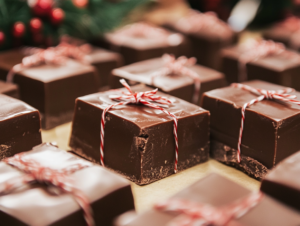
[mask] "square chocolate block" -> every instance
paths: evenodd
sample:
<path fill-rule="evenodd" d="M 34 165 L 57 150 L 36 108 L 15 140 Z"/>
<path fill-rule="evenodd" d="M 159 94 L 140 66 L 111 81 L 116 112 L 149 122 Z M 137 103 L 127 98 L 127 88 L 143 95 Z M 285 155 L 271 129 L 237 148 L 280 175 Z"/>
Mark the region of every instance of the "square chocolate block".
<path fill-rule="evenodd" d="M 159 88 L 159 90 L 163 92 L 182 99 L 189 102 L 193 102 L 193 96 L 196 91 L 195 84 L 195 80 L 187 75 L 173 75 L 175 74 L 158 76 L 154 77 L 154 73 L 158 72 L 165 68 L 165 64 L 162 57 L 135 63 L 130 65 L 119 68 L 112 71 L 112 76 L 110 80 L 110 88 L 119 88 L 122 86 L 119 82 L 120 78 L 124 78 L 131 84 L 143 83 L 149 86 Z M 197 74 L 200 81 L 200 89 L 198 95 L 197 105 L 201 105 L 200 104 L 201 97 L 204 92 L 214 89 L 226 86 L 225 76 L 221 73 L 212 69 L 203 66 L 197 65 L 186 67 L 186 68 Z"/>
<path fill-rule="evenodd" d="M 16 84 L 8 83 L 1 81 L 0 82 L 0 93 L 3 94 L 13 97 L 18 99 L 19 97 L 19 90 L 17 85 Z"/>
<path fill-rule="evenodd" d="M 288 47 L 290 47 L 291 36 L 292 36 L 299 31 L 300 27 L 300 19 L 295 16 L 291 16 L 278 23 L 276 23 L 268 29 L 267 30 L 263 32 L 263 38 L 272 40 L 276 42 L 280 42 L 287 46 Z"/>
<path fill-rule="evenodd" d="M 107 112 L 105 117 L 104 154 L 104 162 L 105 166 L 123 175 L 132 181 L 140 185 L 147 184 L 168 176 L 174 173 L 175 155 L 175 140 L 173 132 L 173 127 L 174 123 L 172 117 L 160 110 L 143 105 L 130 104 L 114 107 Z M 172 104 L 164 108 L 167 111 L 174 114 L 178 120 L 178 141 L 179 145 L 178 170 L 180 171 L 208 160 L 209 148 L 209 112 L 197 106 L 158 91 L 157 95 L 168 98 L 172 100 Z M 127 90 L 126 89 L 112 90 L 81 97 L 76 100 L 75 113 L 73 121 L 72 132 L 70 142 L 70 147 L 79 155 L 94 162 L 100 163 L 100 126 L 103 110 L 112 104 L 119 103 L 110 99 L 110 95 L 122 95 Z M 151 91 L 151 89 L 141 85 L 132 87 L 132 91 L 139 92 Z"/>
<path fill-rule="evenodd" d="M 233 47 L 226 48 L 222 50 L 222 71 L 225 75 L 227 80 L 229 83 L 236 82 L 242 82 L 246 80 L 250 80 L 257 79 L 266 81 L 277 84 L 294 88 L 300 91 L 300 66 L 299 59 L 300 55 L 294 52 L 287 50 L 283 54 L 278 54 L 261 57 L 247 63 L 245 69 L 247 71 L 242 71 L 241 62 L 240 64 L 241 57 L 246 56 L 248 49 L 244 46 L 231 46 Z"/>
<path fill-rule="evenodd" d="M 105 45 L 114 51 L 119 52 L 123 56 L 125 64 L 131 64 L 136 62 L 158 57 L 165 53 L 169 53 L 178 56 L 184 54 L 186 46 L 186 41 L 183 35 L 173 32 L 167 30 L 163 28 L 157 27 L 153 25 L 142 23 L 136 23 L 134 24 L 128 25 L 114 32 L 106 34 L 103 42 L 106 43 Z"/>
<path fill-rule="evenodd" d="M 2 131 L 0 138 L 0 160 L 13 155 L 17 153 L 27 151 L 34 147 L 42 142 L 41 134 L 40 121 L 40 115 L 38 111 L 25 103 L 21 101 L 11 97 L 1 94 L 0 95 L 0 131 Z"/>
<path fill-rule="evenodd" d="M 119 67 L 123 65 L 123 60 L 122 56 L 118 53 L 117 53 L 100 48 L 93 47 L 91 52 L 86 55 L 90 60 L 91 64 L 97 69 L 97 73 L 99 77 L 99 83 L 100 87 L 103 87 L 108 85 L 108 80 L 112 70 Z"/>
<path fill-rule="evenodd" d="M 284 160 L 280 163 L 266 175 L 262 181 L 261 190 L 272 197 L 300 211 L 300 182 L 299 178 L 300 168 L 299 169 L 300 161 L 300 152 L 297 152 Z"/>
<path fill-rule="evenodd" d="M 230 86 L 225 88 L 218 89 L 207 92 L 203 95 L 203 107 L 211 112 L 211 156 L 217 160 L 224 163 L 235 167 L 243 171 L 249 175 L 257 179 L 261 179 L 269 170 L 285 158 L 294 153 L 300 149 L 300 143 L 298 142 L 300 134 L 300 106 L 289 102 L 284 102 L 277 100 L 269 100 L 265 99 L 253 104 L 246 108 L 241 145 L 241 163 L 237 162 L 237 151 L 240 132 L 242 115 L 241 111 L 243 106 L 259 96 L 248 91 L 240 88 Z M 281 86 L 257 80 L 241 83 L 257 89 L 272 90 L 280 90 L 286 88 Z M 296 95 L 298 100 L 300 100 L 300 92 L 292 92 L 291 95 Z"/>
<path fill-rule="evenodd" d="M 199 64 L 218 70 L 220 69 L 221 65 L 221 60 L 220 53 L 221 49 L 225 47 L 233 44 L 237 42 L 237 34 L 230 29 L 229 25 L 219 19 L 212 16 L 207 13 L 201 13 L 196 11 L 192 11 L 187 15 L 176 21 L 169 22 L 166 26 L 172 30 L 181 33 L 185 35 L 187 40 L 189 51 L 186 51 L 192 54 L 187 56 L 195 56 Z"/>
<path fill-rule="evenodd" d="M 13 165 L 11 166 L 4 161 L 0 163 L 0 181 L 1 188 L 11 181 L 17 182 L 25 176 L 30 174 L 32 169 L 39 169 L 45 166 L 49 175 L 53 175 L 51 173 L 57 174 L 54 170 L 60 172 L 66 169 L 74 169 L 71 173 L 67 173 L 62 181 L 60 173 L 56 179 L 68 187 L 74 187 L 83 199 L 87 199 L 88 204 L 92 209 L 95 226 L 106 225 L 112 225 L 113 218 L 122 213 L 134 209 L 134 203 L 130 185 L 126 180 L 115 174 L 99 166 L 93 164 L 76 156 L 51 145 L 45 143 L 33 148 L 33 150 L 22 154 L 21 159 L 26 162 L 31 161 L 31 169 L 26 173 Z M 39 181 L 35 181 L 34 185 L 29 185 L 18 191 L 13 190 L 0 197 L 0 216 L 2 225 L 12 225 L 16 226 L 35 225 L 41 225 L 62 226 L 66 225 L 79 226 L 83 226 L 88 225 L 84 217 L 84 213 L 78 204 L 76 196 L 72 193 L 63 191 L 51 183 L 51 177 L 46 184 L 44 173 L 39 175 Z M 84 201 L 82 205 L 85 206 Z"/>
<path fill-rule="evenodd" d="M 14 75 L 13 80 L 19 87 L 21 100 L 22 100 L 39 110 L 42 116 L 42 127 L 45 129 L 50 129 L 56 126 L 72 120 L 75 101 L 76 98 L 80 96 L 90 94 L 98 91 L 99 81 L 94 67 L 82 64 L 73 60 L 67 60 L 63 65 L 42 65 L 24 69 Z M 15 65 L 21 62 L 21 61 L 24 56 L 20 50 L 11 50 L 0 54 L 0 79 L 5 80 L 9 70 Z"/>
<path fill-rule="evenodd" d="M 295 226 L 299 225 L 300 219 L 300 213 L 278 202 L 264 194 L 261 196 L 217 174 L 211 174 L 206 177 L 198 181 L 192 185 L 171 197 L 164 203 L 169 209 L 165 210 L 163 206 L 149 210 L 139 215 L 129 222 L 125 224 L 120 224 L 117 226 L 155 226 L 182 225 L 180 222 L 191 223 L 186 225 L 217 225 L 240 226 L 270 226 Z M 227 219 L 230 221 L 223 224 L 221 218 L 227 216 L 226 213 L 230 213 L 230 206 L 236 203 L 237 216 Z M 217 216 L 214 212 L 207 212 L 215 207 L 217 211 L 223 208 L 222 214 Z M 248 202 L 248 204 L 242 205 L 240 204 L 250 197 L 255 197 L 253 202 Z M 212 220 L 216 220 L 220 224 L 215 224 L 205 223 Z M 186 211 L 187 215 L 177 210 L 186 208 L 189 207 Z M 198 217 L 202 212 L 205 217 L 202 218 Z M 193 213 L 192 209 L 198 207 Z M 205 208 L 200 208 L 203 204 Z M 250 208 L 242 208 L 246 206 Z M 188 216 L 189 212 L 192 216 Z"/>

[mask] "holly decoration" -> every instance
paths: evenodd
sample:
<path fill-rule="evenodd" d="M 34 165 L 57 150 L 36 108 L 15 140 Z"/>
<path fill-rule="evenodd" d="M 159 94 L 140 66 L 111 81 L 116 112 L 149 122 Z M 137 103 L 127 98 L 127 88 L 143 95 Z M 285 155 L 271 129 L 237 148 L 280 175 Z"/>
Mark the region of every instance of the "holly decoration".
<path fill-rule="evenodd" d="M 61 36 L 67 35 L 79 38 L 88 41 L 94 39 L 111 30 L 121 24 L 126 15 L 136 7 L 151 0 L 128 0 L 124 1 L 94 0 L 0 0 L 0 50 L 16 47 L 18 45 L 34 45 L 44 47 L 57 44 Z"/>

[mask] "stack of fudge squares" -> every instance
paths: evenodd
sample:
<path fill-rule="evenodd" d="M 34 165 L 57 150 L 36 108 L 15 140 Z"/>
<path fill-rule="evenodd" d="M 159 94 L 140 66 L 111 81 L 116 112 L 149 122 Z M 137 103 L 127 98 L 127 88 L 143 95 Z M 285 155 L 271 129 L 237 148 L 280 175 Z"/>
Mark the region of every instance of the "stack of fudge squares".
<path fill-rule="evenodd" d="M 289 43 L 271 36 L 288 27 L 287 23 L 295 23 L 295 17 L 279 24 L 263 35 L 273 40 L 258 40 L 237 44 L 238 34 L 213 14 L 190 11 L 186 16 L 176 21 L 169 22 L 160 27 L 144 22 L 127 25 L 103 36 L 92 45 L 73 38 L 65 38 L 59 45 L 45 49 L 26 47 L 0 52 L 0 225 L 61 226 L 65 225 L 144 226 L 193 225 L 240 226 L 300 226 L 300 141 L 300 67 L 300 55 L 297 48 L 291 49 Z M 157 203 L 149 210 L 140 214 L 135 213 L 135 206 L 130 181 L 138 185 L 147 185 L 207 161 L 211 158 L 237 169 L 262 182 L 260 191 L 253 192 L 218 174 L 210 174 L 170 198 Z M 69 142 L 70 151 L 61 150 L 55 143 L 42 142 L 42 130 L 48 130 L 72 121 L 72 129 Z M 297 31 L 289 31 L 288 39 Z"/>

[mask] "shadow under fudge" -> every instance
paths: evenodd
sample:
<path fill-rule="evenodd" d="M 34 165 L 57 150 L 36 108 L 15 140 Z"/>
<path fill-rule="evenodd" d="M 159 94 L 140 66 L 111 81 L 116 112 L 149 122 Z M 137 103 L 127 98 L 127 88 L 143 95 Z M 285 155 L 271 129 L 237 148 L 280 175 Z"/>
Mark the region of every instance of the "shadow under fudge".
<path fill-rule="evenodd" d="M 213 173 L 200 180 L 171 197 L 170 199 L 186 200 L 196 204 L 206 204 L 213 207 L 221 208 L 231 204 L 238 200 L 245 198 L 251 194 L 251 191 L 220 175 Z M 300 221 L 300 216 L 298 212 L 278 202 L 267 195 L 263 195 L 263 196 L 259 203 L 242 215 L 230 220 L 226 225 L 231 226 L 284 226 L 298 226 Z M 152 209 L 140 214 L 128 223 L 124 224 L 121 223 L 117 226 L 161 226 L 174 225 L 170 223 L 177 220 L 178 214 L 161 211 L 153 208 Z"/>
<path fill-rule="evenodd" d="M 243 82 L 246 80 L 252 80 L 257 79 L 293 88 L 300 91 L 300 64 L 299 59 L 293 58 L 288 57 L 283 54 L 273 55 L 268 56 L 259 58 L 253 61 L 247 62 L 245 69 L 245 77 L 242 73 L 240 66 L 239 58 L 247 51 L 241 46 L 237 45 L 222 49 L 222 67 L 221 71 L 225 74 L 228 83 L 239 82 Z M 289 49 L 286 53 L 292 53 Z"/>
<path fill-rule="evenodd" d="M 77 97 L 93 93 L 98 91 L 99 84 L 99 80 L 94 67 L 82 64 L 72 60 L 67 60 L 66 64 L 58 65 L 42 65 L 24 69 L 14 75 L 13 82 L 19 86 L 20 98 L 27 103 L 36 108 L 40 111 L 42 118 L 42 129 L 49 129 L 72 120 L 75 102 Z M 12 50 L 0 53 L 0 79 L 5 80 L 10 69 L 15 65 L 20 63 L 24 56 L 20 50 Z"/>
<path fill-rule="evenodd" d="M 0 142 L 0 160 L 14 155 L 21 152 L 27 151 L 31 149 L 42 142 L 40 120 L 40 116 L 39 111 L 30 106 L 23 102 L 14 98 L 1 94 L 0 95 L 0 127 L 1 131 Z"/>
<path fill-rule="evenodd" d="M 128 83 L 132 85 L 142 83 L 154 88 L 157 88 L 161 91 L 168 94 L 182 99 L 189 102 L 193 102 L 193 95 L 195 91 L 195 81 L 191 77 L 184 75 L 173 75 L 159 76 L 152 78 L 153 73 L 159 71 L 164 68 L 164 62 L 162 58 L 156 58 L 136 63 L 113 70 L 110 80 L 110 87 L 114 89 L 122 87 L 119 81 L 122 78 L 126 79 Z M 226 86 L 225 76 L 221 73 L 212 69 L 199 65 L 195 65 L 187 68 L 195 72 L 199 75 L 200 83 L 201 83 L 197 106 L 200 105 L 201 97 L 204 92 L 214 89 Z"/>
<path fill-rule="evenodd" d="M 261 191 L 280 201 L 281 202 L 294 208 L 298 211 L 300 211 L 300 182 L 299 178 L 300 170 L 300 151 L 290 156 L 284 160 L 280 163 L 266 175 L 262 181 L 261 187 Z"/>
<path fill-rule="evenodd" d="M 33 150 L 26 153 L 26 158 L 30 158 L 42 165 L 58 170 L 75 164 L 90 165 L 89 167 L 77 171 L 67 176 L 74 182 L 76 188 L 83 192 L 90 202 L 93 213 L 93 217 L 95 222 L 95 226 L 111 226 L 114 218 L 128 210 L 134 210 L 134 202 L 132 193 L 130 183 L 123 178 L 101 167 L 92 164 L 65 151 L 45 143 L 33 148 Z M 54 195 L 47 191 L 47 186 L 38 183 L 24 188 L 18 191 L 13 192 L 0 197 L 0 211 L 1 225 L 25 226 L 30 225 L 65 226 L 67 225 L 78 226 L 83 226 L 87 225 L 85 220 L 83 211 L 73 198 L 71 194 L 61 193 L 63 194 Z M 15 179 L 16 176 L 24 175 L 24 173 L 15 168 L 10 166 L 3 162 L 0 162 L 0 177 L 2 183 L 10 179 Z M 3 181 L 1 177 L 5 177 Z"/>
<path fill-rule="evenodd" d="M 111 33 L 107 34 L 104 38 L 94 43 L 112 50 L 119 53 L 123 56 L 125 65 L 131 64 L 140 61 L 162 56 L 165 53 L 173 54 L 176 56 L 186 55 L 188 47 L 188 43 L 183 35 L 166 30 L 165 30 L 169 35 L 169 36 L 173 35 L 177 35 L 181 38 L 181 42 L 175 44 L 171 44 L 167 41 L 160 38 L 153 38 L 136 36 L 130 36 L 126 42 L 122 43 L 118 43 L 114 41 L 111 37 L 115 37 L 117 33 Z"/>
<path fill-rule="evenodd" d="M 237 150 L 240 126 L 241 126 L 241 109 L 244 104 L 258 97 L 258 96 L 248 91 L 233 87 L 228 87 L 210 91 L 204 94 L 202 99 L 204 108 L 210 111 L 211 115 L 210 132 L 211 130 L 211 156 L 219 161 L 237 168 L 249 175 L 257 179 L 262 179 L 269 170 L 285 158 L 294 153 L 300 149 L 300 143 L 298 142 L 300 135 L 300 106 L 294 104 L 273 100 L 264 100 L 254 104 L 246 108 L 244 126 L 241 147 L 241 162 L 237 163 Z M 277 90 L 285 88 L 281 86 L 257 80 L 241 83 L 256 88 L 268 90 Z M 296 95 L 298 100 L 300 100 L 300 92 L 293 92 L 292 94 Z"/>
<path fill-rule="evenodd" d="M 159 110 L 142 105 L 129 104 L 112 108 L 106 114 L 104 149 L 104 160 L 105 166 L 123 175 L 130 180 L 140 185 L 147 184 L 168 176 L 174 173 L 175 149 L 175 141 L 173 131 L 173 119 L 169 116 Z M 157 95 L 169 98 L 174 101 L 166 110 L 174 114 L 178 119 L 178 135 L 179 149 L 178 170 L 180 171 L 200 163 L 207 161 L 209 156 L 209 112 L 197 106 L 158 91 Z M 108 106 L 117 102 L 111 100 L 109 96 L 114 94 L 121 95 L 127 89 L 120 89 L 94 94 L 76 99 L 75 113 L 73 121 L 70 143 L 70 147 L 79 155 L 94 162 L 100 163 L 100 126 L 102 111 Z M 151 89 L 141 85 L 132 87 L 132 91 L 139 92 L 151 91 Z"/>

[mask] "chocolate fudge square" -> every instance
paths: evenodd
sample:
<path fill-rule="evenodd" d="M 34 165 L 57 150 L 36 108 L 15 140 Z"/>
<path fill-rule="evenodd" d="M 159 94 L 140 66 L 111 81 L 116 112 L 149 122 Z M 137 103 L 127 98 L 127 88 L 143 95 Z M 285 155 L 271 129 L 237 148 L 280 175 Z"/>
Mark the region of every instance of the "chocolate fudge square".
<path fill-rule="evenodd" d="M 259 58 L 255 60 L 251 61 L 246 64 L 246 72 L 242 73 L 239 58 L 247 52 L 246 48 L 242 46 L 234 46 L 222 49 L 222 71 L 225 75 L 227 80 L 229 83 L 238 82 L 242 82 L 246 80 L 251 80 L 258 79 L 277 84 L 294 88 L 300 91 L 300 63 L 299 59 L 300 55 L 287 49 L 284 54 L 271 55 L 264 57 Z"/>
<path fill-rule="evenodd" d="M 168 75 L 162 76 L 152 77 L 155 72 L 162 70 L 165 66 L 162 58 L 156 58 L 136 63 L 116 69 L 112 71 L 112 75 L 110 80 L 110 84 L 111 88 L 120 88 L 121 86 L 120 81 L 119 83 L 120 78 L 124 78 L 131 84 L 142 83 L 152 87 L 156 87 L 163 92 L 182 99 L 189 102 L 193 102 L 193 97 L 195 90 L 195 83 L 194 79 L 186 75 Z M 212 69 L 199 65 L 195 65 L 187 68 L 197 73 L 201 82 L 199 95 L 197 105 L 201 105 L 200 104 L 201 97 L 204 92 L 214 89 L 226 86 L 225 76 L 221 73 Z"/>
<path fill-rule="evenodd" d="M 61 170 L 77 164 L 87 167 L 67 175 L 74 187 L 80 191 L 88 200 L 92 209 L 95 226 L 111 226 L 114 218 L 126 211 L 134 209 L 134 203 L 130 185 L 125 179 L 99 166 L 93 164 L 76 156 L 49 144 L 44 143 L 33 148 L 32 151 L 27 152 L 23 157 L 27 160 L 38 162 L 41 166 L 57 170 Z M 86 226 L 87 224 L 84 218 L 84 213 L 76 201 L 72 194 L 58 192 L 60 191 L 57 187 L 56 195 L 50 193 L 52 186 L 36 182 L 34 185 L 30 185 L 18 191 L 14 191 L 0 197 L 0 211 L 1 225 L 12 225 L 16 226 L 35 225 L 40 225 L 63 226 L 67 225 L 78 226 Z M 9 166 L 4 162 L 0 162 L 0 186 L 11 180 L 16 180 L 18 176 L 24 176 L 25 173 L 16 168 Z"/>
<path fill-rule="evenodd" d="M 10 96 L 14 98 L 19 98 L 19 90 L 17 85 L 16 84 L 8 83 L 1 81 L 0 82 L 0 93 L 3 94 Z"/>
<path fill-rule="evenodd" d="M 300 181 L 299 177 L 300 169 L 299 167 L 300 163 L 300 151 L 290 156 L 284 160 L 280 163 L 266 175 L 262 181 L 261 187 L 261 191 L 278 200 L 283 203 L 292 207 L 300 211 Z"/>
<path fill-rule="evenodd" d="M 104 160 L 105 166 L 123 175 L 132 181 L 140 185 L 147 184 L 168 176 L 174 173 L 175 149 L 175 140 L 173 132 L 173 119 L 168 115 L 159 110 L 142 105 L 129 104 L 112 108 L 106 113 L 106 117 L 104 141 Z M 197 106 L 158 91 L 157 95 L 169 98 L 174 102 L 164 109 L 174 114 L 178 120 L 178 135 L 179 149 L 178 170 L 180 171 L 208 160 L 209 148 L 209 112 Z M 127 90 L 124 88 L 117 90 L 112 90 L 81 97 L 76 100 L 75 113 L 73 121 L 70 145 L 74 152 L 83 157 L 96 163 L 100 163 L 100 128 L 101 116 L 104 109 L 112 104 L 119 103 L 110 99 L 109 96 L 114 95 L 121 95 Z M 134 92 L 143 92 L 153 90 L 142 85 L 131 87 Z"/>
<path fill-rule="evenodd" d="M 42 142 L 41 134 L 40 119 L 40 115 L 38 111 L 32 107 L 21 101 L 6 95 L 0 94 L 0 129 L 1 133 L 0 140 L 0 160 L 13 155 L 20 152 L 28 151 L 34 147 Z"/>
<path fill-rule="evenodd" d="M 248 197 L 253 193 L 251 191 L 220 175 L 214 173 L 209 175 L 171 197 L 170 200 L 183 200 L 183 202 L 188 202 L 197 206 L 197 204 L 202 205 L 207 205 L 210 207 L 221 208 L 225 208 L 235 202 L 239 202 Z M 231 226 L 293 226 L 298 226 L 300 221 L 300 216 L 298 212 L 278 202 L 267 195 L 264 194 L 258 203 L 248 210 L 239 216 L 231 218 L 226 225 Z M 173 211 L 176 206 L 170 209 L 170 212 L 153 208 L 152 209 L 140 214 L 128 223 L 121 225 L 124 226 L 158 226 L 179 225 L 178 222 L 183 222 L 178 219 L 183 216 Z M 195 222 L 187 225 L 201 225 Z M 199 211 L 199 209 L 194 216 L 194 221 Z M 217 216 L 212 213 L 210 216 Z M 199 217 L 199 222 L 204 222 L 200 219 Z M 192 210 L 188 208 L 188 212 Z M 206 226 L 210 224 L 202 224 Z M 183 206 L 177 206 L 178 207 L 185 207 Z"/>
<path fill-rule="evenodd" d="M 169 53 L 178 56 L 183 54 L 185 50 L 187 44 L 184 36 L 178 33 L 172 32 L 167 30 L 163 28 L 157 27 L 153 25 L 141 23 L 137 23 L 123 27 L 116 31 L 105 35 L 104 42 L 108 47 L 114 51 L 119 52 L 123 56 L 125 65 L 131 64 L 136 62 L 158 57 L 165 53 Z M 145 35 L 139 32 L 130 32 L 134 25 L 138 29 L 145 29 Z M 153 32 L 158 34 L 160 36 L 152 35 L 146 35 Z"/>
<path fill-rule="evenodd" d="M 300 144 L 298 141 L 300 134 L 300 106 L 293 104 L 276 100 L 264 100 L 254 104 L 246 108 L 243 133 L 241 147 L 241 162 L 237 163 L 237 151 L 240 127 L 241 127 L 241 109 L 243 105 L 258 97 L 249 91 L 230 86 L 225 88 L 218 89 L 207 92 L 203 95 L 203 108 L 209 110 L 211 114 L 210 130 L 211 132 L 211 156 L 217 160 L 224 163 L 235 167 L 243 171 L 249 175 L 257 179 L 261 179 L 267 172 L 285 158 L 296 152 L 300 149 Z M 257 89 L 272 90 L 279 90 L 287 87 L 285 87 L 257 80 L 241 83 Z M 300 99 L 300 92 L 294 92 L 290 94 L 296 95 L 298 100 Z"/>
<path fill-rule="evenodd" d="M 220 26 L 216 27 L 211 25 L 204 25 L 199 28 L 199 24 L 201 24 L 203 14 L 199 12 L 193 12 L 176 21 L 169 22 L 165 26 L 177 32 L 181 33 L 186 36 L 187 42 L 187 47 L 190 51 L 186 51 L 191 54 L 186 56 L 196 56 L 198 63 L 207 67 L 215 69 L 220 71 L 221 63 L 221 59 L 220 52 L 222 48 L 232 45 L 237 42 L 237 34 L 225 23 L 221 20 L 217 19 Z M 192 20 L 197 20 L 197 25 L 195 22 L 189 22 Z"/>
<path fill-rule="evenodd" d="M 116 68 L 121 67 L 123 64 L 123 60 L 122 56 L 118 53 L 92 46 L 91 45 L 91 50 L 90 52 L 86 54 L 87 59 L 89 60 L 90 64 L 96 68 L 98 76 L 99 76 L 99 88 L 104 88 L 102 87 L 108 86 L 108 79 L 112 70 Z"/>
<path fill-rule="evenodd" d="M 36 108 L 40 111 L 42 118 L 42 129 L 49 129 L 72 120 L 75 101 L 77 97 L 93 93 L 98 91 L 99 81 L 94 67 L 92 66 L 82 64 L 73 60 L 67 60 L 63 65 L 42 65 L 24 69 L 14 75 L 13 82 L 19 86 L 20 98 L 27 103 Z M 13 50 L 0 54 L 0 79 L 5 80 L 9 70 L 15 65 L 21 62 L 21 61 L 24 56 L 20 50 Z"/>

